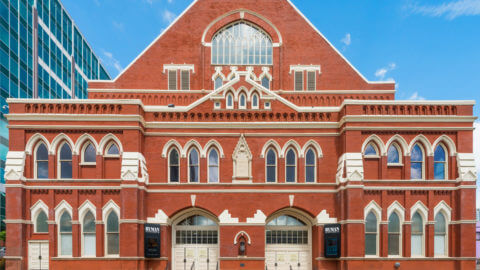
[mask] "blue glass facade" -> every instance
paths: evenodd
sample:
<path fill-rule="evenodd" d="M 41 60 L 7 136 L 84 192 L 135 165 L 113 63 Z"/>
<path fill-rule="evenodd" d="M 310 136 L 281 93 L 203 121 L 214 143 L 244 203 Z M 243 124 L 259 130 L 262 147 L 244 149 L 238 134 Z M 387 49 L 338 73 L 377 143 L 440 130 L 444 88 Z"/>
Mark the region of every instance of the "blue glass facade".
<path fill-rule="evenodd" d="M 0 192 L 4 193 L 4 172 L 6 156 L 8 149 L 8 136 L 7 121 L 4 116 L 8 111 L 6 98 L 58 98 L 62 99 L 79 98 L 87 98 L 87 81 L 98 79 L 111 79 L 105 70 L 79 30 L 58 0 L 0 0 L 0 177 L 1 187 Z M 4 212 L 3 203 L 0 207 L 0 220 L 3 220 Z M 0 229 L 4 228 L 3 221 Z"/>

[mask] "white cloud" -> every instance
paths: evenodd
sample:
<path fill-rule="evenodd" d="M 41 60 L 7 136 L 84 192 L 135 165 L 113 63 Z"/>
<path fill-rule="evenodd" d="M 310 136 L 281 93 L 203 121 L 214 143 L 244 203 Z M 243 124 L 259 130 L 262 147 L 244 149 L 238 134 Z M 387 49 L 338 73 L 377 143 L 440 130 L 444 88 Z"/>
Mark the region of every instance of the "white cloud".
<path fill-rule="evenodd" d="M 123 68 L 119 61 L 114 57 L 112 53 L 107 51 L 103 51 L 104 58 L 103 56 L 102 59 L 101 59 L 104 64 L 108 66 L 112 66 L 116 71 L 120 73 L 123 69 Z"/>
<path fill-rule="evenodd" d="M 344 46 L 348 46 L 351 45 L 351 34 L 349 33 L 347 33 L 343 39 L 340 41 L 346 45 Z"/>
<path fill-rule="evenodd" d="M 412 100 L 425 100 L 425 98 L 419 95 L 418 92 L 415 92 L 407 99 Z"/>
<path fill-rule="evenodd" d="M 391 63 L 387 66 L 379 69 L 375 72 L 375 76 L 381 80 L 384 80 L 388 72 L 392 71 L 396 69 L 396 65 L 395 63 Z M 391 78 L 387 79 L 390 80 L 394 80 Z"/>
<path fill-rule="evenodd" d="M 166 9 L 162 12 L 162 14 L 161 15 L 163 20 L 168 23 L 170 23 L 174 21 L 176 17 L 176 16 L 177 15 L 172 12 Z"/>
<path fill-rule="evenodd" d="M 461 16 L 469 16 L 480 15 L 480 0 L 458 0 L 438 5 L 414 5 L 410 6 L 411 11 L 414 13 L 435 17 L 446 17 L 449 21 Z"/>

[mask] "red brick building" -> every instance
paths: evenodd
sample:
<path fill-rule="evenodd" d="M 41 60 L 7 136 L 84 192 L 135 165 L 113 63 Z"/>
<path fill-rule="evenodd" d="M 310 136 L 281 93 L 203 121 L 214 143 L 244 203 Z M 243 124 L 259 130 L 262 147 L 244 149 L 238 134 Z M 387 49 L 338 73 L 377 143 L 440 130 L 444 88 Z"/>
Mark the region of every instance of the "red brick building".
<path fill-rule="evenodd" d="M 10 100 L 10 150 L 7 161 L 7 269 L 276 269 L 473 269 L 475 264 L 475 161 L 472 153 L 473 101 L 396 101 L 394 82 L 368 82 L 288 0 L 197 0 L 115 80 L 89 82 L 89 100 Z M 327 224 L 341 224 L 341 258 L 325 258 L 324 228 Z M 160 224 L 160 257 L 145 258 L 144 224 Z"/>

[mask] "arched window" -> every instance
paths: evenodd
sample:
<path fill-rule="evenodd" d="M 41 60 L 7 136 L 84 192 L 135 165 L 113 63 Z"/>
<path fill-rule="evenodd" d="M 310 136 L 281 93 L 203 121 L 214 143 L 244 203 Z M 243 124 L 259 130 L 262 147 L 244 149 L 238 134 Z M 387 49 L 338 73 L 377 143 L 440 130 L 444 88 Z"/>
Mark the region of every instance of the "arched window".
<path fill-rule="evenodd" d="M 254 93 L 252 96 L 251 105 L 252 109 L 258 109 L 259 107 L 259 101 L 258 94 Z"/>
<path fill-rule="evenodd" d="M 411 229 L 411 255 L 414 256 L 422 256 L 423 254 L 423 249 L 424 245 L 423 240 L 423 233 L 424 231 L 423 220 L 421 216 L 417 211 L 413 216 L 412 218 Z"/>
<path fill-rule="evenodd" d="M 388 255 L 391 255 L 396 256 L 400 255 L 401 231 L 400 224 L 400 220 L 397 214 L 398 213 L 393 212 L 390 216 L 389 218 L 388 225 Z"/>
<path fill-rule="evenodd" d="M 218 244 L 218 225 L 212 219 L 199 215 L 193 215 L 183 220 L 176 225 L 175 236 L 175 244 L 178 245 L 214 245 Z"/>
<path fill-rule="evenodd" d="M 266 88 L 266 89 L 270 89 L 270 79 L 266 76 L 264 76 L 261 81 L 262 86 Z"/>
<path fill-rule="evenodd" d="M 392 165 L 401 164 L 401 159 L 400 152 L 399 148 L 397 144 L 392 144 L 388 149 L 387 155 L 388 159 L 388 164 L 394 164 Z"/>
<path fill-rule="evenodd" d="M 419 144 L 416 144 L 413 148 L 411 154 L 411 179 L 420 180 L 424 178 L 424 154 L 423 150 Z"/>
<path fill-rule="evenodd" d="M 286 157 L 286 182 L 296 182 L 296 175 L 297 173 L 296 168 L 297 160 L 295 151 L 293 149 L 289 149 L 287 152 Z"/>
<path fill-rule="evenodd" d="M 364 152 L 364 156 L 371 157 L 379 157 L 378 150 L 375 144 L 371 143 L 369 143 L 366 147 Z"/>
<path fill-rule="evenodd" d="M 90 143 L 88 143 L 84 149 L 82 157 L 84 163 L 95 163 L 96 161 L 96 151 L 94 146 Z"/>
<path fill-rule="evenodd" d="M 316 159 L 315 152 L 312 148 L 308 149 L 306 154 L 305 157 L 305 178 L 306 182 L 316 182 Z"/>
<path fill-rule="evenodd" d="M 365 255 L 374 255 L 374 256 L 378 254 L 377 244 L 378 226 L 377 217 L 372 210 L 367 216 L 366 218 L 365 229 Z"/>
<path fill-rule="evenodd" d="M 169 156 L 169 182 L 179 182 L 179 167 L 180 169 L 179 162 L 179 154 L 177 149 L 176 148 L 172 148 L 170 151 Z"/>
<path fill-rule="evenodd" d="M 246 109 L 246 96 L 243 92 L 241 95 L 240 93 L 239 100 L 239 109 Z"/>
<path fill-rule="evenodd" d="M 226 103 L 227 110 L 228 109 L 233 109 L 234 105 L 233 106 L 234 101 L 233 100 L 233 96 L 231 93 L 227 94 Z"/>
<path fill-rule="evenodd" d="M 271 245 L 271 244 L 278 245 L 286 244 L 305 245 L 309 245 L 307 224 L 299 219 L 289 215 L 282 215 L 270 221 L 266 225 L 266 244 Z"/>
<path fill-rule="evenodd" d="M 269 149 L 266 156 L 266 181 L 269 182 L 277 182 L 277 155 L 274 149 Z"/>
<path fill-rule="evenodd" d="M 109 156 L 116 156 L 120 155 L 120 152 L 118 146 L 113 142 L 109 144 L 106 149 L 107 149 L 106 151 L 106 155 Z"/>
<path fill-rule="evenodd" d="M 447 175 L 447 152 L 444 146 L 442 145 L 438 145 L 435 150 L 434 155 L 434 179 L 439 180 L 445 180 Z"/>
<path fill-rule="evenodd" d="M 107 219 L 106 230 L 106 242 L 107 240 L 106 247 L 107 255 L 118 255 L 119 253 L 119 220 L 117 215 L 115 211 L 111 211 L 108 215 Z"/>
<path fill-rule="evenodd" d="M 434 252 L 435 256 L 447 256 L 447 226 L 445 216 L 441 212 L 436 215 L 435 219 L 434 232 Z"/>
<path fill-rule="evenodd" d="M 189 182 L 195 183 L 199 182 L 199 153 L 196 148 L 192 148 L 190 151 L 189 156 Z"/>
<path fill-rule="evenodd" d="M 223 81 L 222 77 L 218 76 L 215 79 L 214 84 L 215 90 L 223 86 Z"/>
<path fill-rule="evenodd" d="M 60 150 L 58 163 L 59 161 L 59 175 L 61 179 L 71 179 L 72 177 L 72 152 L 70 146 L 66 143 L 65 143 L 61 146 Z"/>
<path fill-rule="evenodd" d="M 48 233 L 48 224 L 47 220 L 48 218 L 45 212 L 44 211 L 40 211 L 37 216 L 36 218 L 35 227 L 35 232 L 38 233 Z"/>
<path fill-rule="evenodd" d="M 208 174 L 209 182 L 214 183 L 218 183 L 219 181 L 219 156 L 217 150 L 214 148 L 212 148 L 209 153 L 208 158 Z"/>
<path fill-rule="evenodd" d="M 60 237 L 60 242 L 59 244 L 60 256 L 72 256 L 72 226 L 71 217 L 69 213 L 65 211 L 63 213 L 60 218 L 60 227 L 59 231 Z"/>
<path fill-rule="evenodd" d="M 46 179 L 49 177 L 48 172 L 48 151 L 46 145 L 42 143 L 40 144 L 39 144 L 35 152 L 36 178 L 41 179 Z"/>
<path fill-rule="evenodd" d="M 243 21 L 240 21 L 227 26 L 216 33 L 212 40 L 212 65 L 271 65 L 273 61 L 273 56 L 272 43 L 271 39 L 267 33 L 254 25 Z"/>
<path fill-rule="evenodd" d="M 89 211 L 85 214 L 83 221 L 82 227 L 83 239 L 83 256 L 96 256 L 96 235 L 95 218 L 93 214 Z"/>

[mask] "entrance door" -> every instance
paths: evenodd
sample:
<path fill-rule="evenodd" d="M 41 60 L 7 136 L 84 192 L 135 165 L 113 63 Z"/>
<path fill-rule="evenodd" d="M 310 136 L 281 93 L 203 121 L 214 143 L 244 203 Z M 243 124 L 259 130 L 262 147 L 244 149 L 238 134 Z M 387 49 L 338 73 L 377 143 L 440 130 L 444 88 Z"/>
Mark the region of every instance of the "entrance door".
<path fill-rule="evenodd" d="M 29 242 L 28 245 L 28 269 L 31 270 L 48 270 L 49 268 L 49 246 L 48 241 L 44 241 L 42 242 Z"/>
<path fill-rule="evenodd" d="M 266 268 L 269 270 L 311 270 L 311 252 L 310 229 L 304 222 L 294 217 L 285 215 L 276 218 L 269 222 L 266 227 L 266 241 L 265 258 Z"/>
<path fill-rule="evenodd" d="M 218 241 L 218 225 L 212 220 L 203 216 L 196 215 L 187 218 L 178 223 L 175 227 L 174 233 L 175 239 L 173 250 L 174 262 L 174 270 L 217 270 L 219 252 Z"/>

